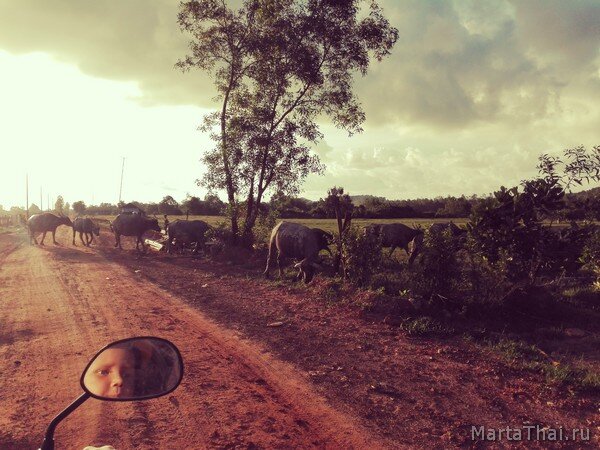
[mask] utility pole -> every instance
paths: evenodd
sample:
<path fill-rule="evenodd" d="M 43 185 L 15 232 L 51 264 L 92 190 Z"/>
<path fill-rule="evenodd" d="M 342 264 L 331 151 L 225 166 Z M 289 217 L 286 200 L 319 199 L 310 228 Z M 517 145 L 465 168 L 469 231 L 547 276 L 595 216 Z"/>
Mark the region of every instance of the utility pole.
<path fill-rule="evenodd" d="M 26 221 L 29 217 L 29 207 L 28 190 L 28 173 L 26 173 Z"/>
<path fill-rule="evenodd" d="M 40 187 L 40 211 L 43 212 L 43 200 L 42 191 L 42 187 Z"/>
<path fill-rule="evenodd" d="M 124 167 L 125 157 L 122 157 L 122 170 L 120 183 L 119 198 L 119 203 L 121 203 L 122 191 L 123 177 L 124 171 Z"/>
<path fill-rule="evenodd" d="M 47 210 L 49 213 L 50 209 L 49 198 L 49 194 L 47 194 Z"/>

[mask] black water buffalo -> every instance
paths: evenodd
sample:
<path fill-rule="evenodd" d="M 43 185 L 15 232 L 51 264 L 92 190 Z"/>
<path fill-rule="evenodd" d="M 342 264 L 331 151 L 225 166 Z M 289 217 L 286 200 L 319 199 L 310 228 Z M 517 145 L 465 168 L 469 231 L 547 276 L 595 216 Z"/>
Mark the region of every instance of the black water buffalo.
<path fill-rule="evenodd" d="M 75 245 L 75 238 L 76 232 L 79 232 L 79 236 L 81 241 L 84 245 L 89 247 L 93 240 L 94 233 L 98 237 L 100 229 L 98 225 L 93 222 L 90 218 L 81 218 L 77 217 L 73 222 L 73 237 L 72 244 Z M 82 236 L 84 233 L 87 239 L 84 241 Z"/>
<path fill-rule="evenodd" d="M 330 256 L 333 256 L 329 246 L 333 241 L 333 235 L 330 233 L 323 230 L 319 228 L 311 228 L 316 236 L 318 240 L 319 250 L 325 250 L 329 252 Z"/>
<path fill-rule="evenodd" d="M 139 250 L 139 245 L 141 242 L 142 248 L 145 252 L 145 248 L 142 236 L 146 231 L 153 230 L 157 232 L 161 231 L 156 218 L 148 218 L 138 214 L 125 213 L 121 213 L 110 223 L 116 239 L 115 247 L 122 249 L 120 239 L 121 235 L 126 236 L 136 236 L 136 250 Z"/>
<path fill-rule="evenodd" d="M 38 233 L 43 233 L 43 235 L 39 245 L 44 245 L 44 240 L 47 232 L 51 230 L 54 245 L 58 245 L 55 239 L 56 228 L 61 225 L 74 226 L 68 217 L 62 215 L 58 216 L 50 213 L 33 214 L 27 221 L 27 227 L 29 231 L 30 241 L 32 245 L 32 241 L 38 244 L 37 240 L 35 236 Z"/>
<path fill-rule="evenodd" d="M 182 220 L 177 220 L 174 222 L 169 224 L 167 230 L 168 237 L 167 244 L 167 253 L 171 253 L 174 238 L 178 246 L 195 244 L 194 254 L 198 253 L 199 248 L 204 245 L 206 239 L 205 232 L 211 228 L 206 222 L 199 220 L 194 220 L 190 221 Z"/>
<path fill-rule="evenodd" d="M 318 261 L 318 255 L 320 250 L 324 248 L 324 244 L 327 244 L 323 230 L 313 229 L 300 224 L 288 222 L 281 222 L 273 228 L 269 244 L 269 252 L 264 275 L 269 278 L 270 263 L 274 256 L 276 249 L 278 253 L 277 261 L 279 270 L 279 276 L 282 277 L 283 271 L 283 259 L 287 257 L 302 260 L 293 267 L 299 268 L 299 272 L 295 279 L 302 278 L 305 283 L 309 283 L 312 279 L 314 275 L 314 268 L 320 268 Z"/>
<path fill-rule="evenodd" d="M 410 251 L 409 246 L 417 237 L 423 235 L 423 231 L 418 229 L 413 228 L 401 223 L 389 223 L 387 224 L 371 224 L 365 227 L 365 233 L 372 233 L 381 237 L 381 245 L 385 248 L 390 248 L 390 257 L 396 248 L 403 248 L 409 256 L 409 265 L 414 261 L 413 252 Z"/>

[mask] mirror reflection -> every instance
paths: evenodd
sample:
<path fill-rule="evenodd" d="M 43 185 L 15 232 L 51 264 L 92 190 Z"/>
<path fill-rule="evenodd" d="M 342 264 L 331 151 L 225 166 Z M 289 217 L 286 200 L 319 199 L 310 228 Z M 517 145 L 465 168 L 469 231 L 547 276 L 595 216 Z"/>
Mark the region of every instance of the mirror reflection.
<path fill-rule="evenodd" d="M 136 400 L 146 398 L 153 398 L 170 392 L 180 383 L 182 375 L 182 364 L 180 355 L 173 344 L 165 340 L 151 337 L 135 338 L 115 343 L 109 346 L 102 351 L 91 361 L 82 377 L 82 387 L 89 393 L 98 398 L 109 400 Z"/>

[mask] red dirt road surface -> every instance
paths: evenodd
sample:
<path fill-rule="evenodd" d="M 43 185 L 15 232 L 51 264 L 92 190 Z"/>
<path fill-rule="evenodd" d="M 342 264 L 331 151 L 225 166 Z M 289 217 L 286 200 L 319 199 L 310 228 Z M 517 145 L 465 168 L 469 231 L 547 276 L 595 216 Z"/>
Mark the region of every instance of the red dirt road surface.
<path fill-rule="evenodd" d="M 42 247 L 28 246 L 22 236 L 3 234 L 0 238 L 0 370 L 2 377 L 0 392 L 0 449 L 37 449 L 51 418 L 80 394 L 79 377 L 89 358 L 100 348 L 112 340 L 138 335 L 158 335 L 174 342 L 180 349 L 185 362 L 185 375 L 181 386 L 169 396 L 144 402 L 118 403 L 89 400 L 58 426 L 55 437 L 57 448 L 81 449 L 87 445 L 111 444 L 118 449 L 252 448 L 376 448 L 384 445 L 362 430 L 353 419 L 327 406 L 289 366 L 275 360 L 255 346 L 216 326 L 199 312 L 154 285 L 132 278 L 126 269 L 99 256 L 93 249 L 48 245 Z"/>
<path fill-rule="evenodd" d="M 328 307 L 316 297 L 325 280 L 318 278 L 309 290 L 265 283 L 253 267 L 247 270 L 208 260 L 151 253 L 140 258 L 132 249 L 131 239 L 124 241 L 124 251 L 112 249 L 113 237 L 103 234 L 93 247 L 71 246 L 70 229 L 60 227 L 56 239 L 63 245 L 29 246 L 23 234 L 0 234 L 0 449 L 37 448 L 52 417 L 80 394 L 79 375 L 90 357 L 107 342 L 136 335 L 156 335 L 173 341 L 181 350 L 186 367 L 182 385 L 168 396 L 144 402 L 116 403 L 89 400 L 57 427 L 57 448 L 81 449 L 86 446 L 110 444 L 119 449 L 193 449 L 328 448 L 332 449 L 429 448 L 597 448 L 600 431 L 600 404 L 597 397 L 576 395 L 565 388 L 546 385 L 541 374 L 514 369 L 493 355 L 454 337 L 442 340 L 410 339 L 401 330 L 342 304 Z M 484 442 L 471 440 L 471 425 L 483 425 L 495 429 L 533 425 L 590 429 L 591 442 Z M 278 327 L 265 326 L 276 321 L 284 323 Z"/>

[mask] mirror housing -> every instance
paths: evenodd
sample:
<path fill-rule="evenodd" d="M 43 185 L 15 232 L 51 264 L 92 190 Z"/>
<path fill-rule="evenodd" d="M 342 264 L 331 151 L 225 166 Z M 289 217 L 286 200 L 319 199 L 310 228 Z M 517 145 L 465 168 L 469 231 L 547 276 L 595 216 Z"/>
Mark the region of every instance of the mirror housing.
<path fill-rule="evenodd" d="M 98 352 L 90 361 L 83 372 L 80 381 L 82 389 L 93 398 L 108 401 L 135 401 L 156 398 L 170 393 L 179 385 L 183 376 L 183 363 L 181 355 L 176 346 L 166 339 L 149 336 L 124 339 L 111 343 Z"/>

